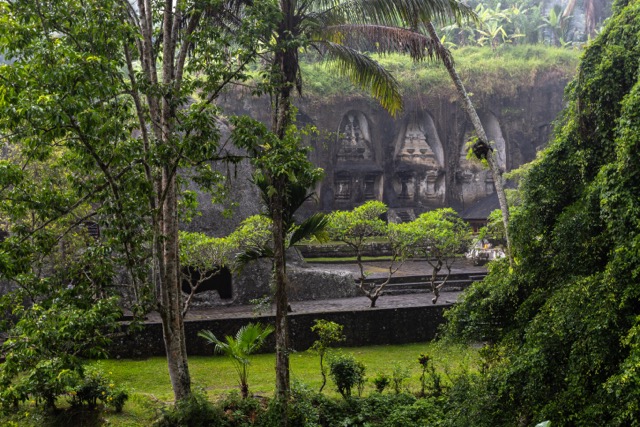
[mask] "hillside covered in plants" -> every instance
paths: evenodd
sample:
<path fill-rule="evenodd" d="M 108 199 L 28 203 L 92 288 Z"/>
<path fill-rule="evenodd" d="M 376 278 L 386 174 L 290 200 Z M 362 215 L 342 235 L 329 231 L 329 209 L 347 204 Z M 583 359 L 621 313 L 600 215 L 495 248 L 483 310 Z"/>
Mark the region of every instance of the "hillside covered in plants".
<path fill-rule="evenodd" d="M 600 36 L 585 51 L 577 76 L 568 90 L 570 103 L 559 119 L 553 142 L 541 154 L 526 173 L 520 185 L 520 203 L 512 208 L 511 226 L 516 262 L 512 269 L 507 263 L 493 264 L 488 279 L 468 292 L 461 303 L 449 313 L 449 334 L 490 343 L 484 351 L 485 368 L 481 374 L 471 380 L 455 406 L 455 425 L 494 426 L 526 426 L 550 419 L 553 426 L 640 426 L 639 383 L 640 255 L 640 89 L 638 68 L 640 64 L 640 2 L 630 1 L 617 3 L 614 16 Z"/>

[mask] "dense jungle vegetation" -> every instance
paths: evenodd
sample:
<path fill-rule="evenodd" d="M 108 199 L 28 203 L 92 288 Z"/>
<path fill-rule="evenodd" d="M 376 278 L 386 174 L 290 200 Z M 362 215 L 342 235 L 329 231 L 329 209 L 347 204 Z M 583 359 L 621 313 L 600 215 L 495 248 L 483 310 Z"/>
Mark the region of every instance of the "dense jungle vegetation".
<path fill-rule="evenodd" d="M 348 355 L 331 361 L 336 388 L 344 399 L 313 392 L 302 386 L 275 383 L 284 399 L 240 399 L 232 395 L 214 406 L 191 388 L 185 353 L 176 346 L 178 381 L 171 377 L 176 406 L 161 411 L 157 425 L 276 426 L 287 420 L 289 425 L 488 426 L 585 426 L 640 426 L 640 115 L 640 0 L 619 0 L 607 25 L 584 49 L 577 74 L 567 91 L 568 106 L 557 121 L 553 141 L 522 174 L 511 215 L 514 263 L 494 262 L 485 281 L 470 288 L 449 314 L 444 339 L 484 344 L 479 369 L 450 373 L 445 382 L 428 355 L 419 355 L 421 390 L 407 395 L 399 385 L 396 394 L 383 393 L 394 378 L 373 377 L 376 391 L 360 398 L 355 390 L 364 385 L 364 365 Z M 29 157 L 23 168 L 7 159 L 0 164 L 0 183 L 8 194 L 0 205 L 12 232 L 2 244 L 0 270 L 18 283 L 21 292 L 3 298 L 1 326 L 12 331 L 3 348 L 0 369 L 0 423 L 14 426 L 26 423 L 32 411 L 38 411 L 37 423 L 69 424 L 72 414 L 55 406 L 123 411 L 129 392 L 86 363 L 86 356 L 103 356 L 111 329 L 121 314 L 112 280 L 118 272 L 130 267 L 141 283 L 148 279 L 149 241 L 160 251 L 169 233 L 159 228 L 158 209 L 145 210 L 139 201 L 158 189 L 156 200 L 172 209 L 162 218 L 176 227 L 171 256 L 178 257 L 176 170 L 185 164 L 202 166 L 217 150 L 216 108 L 200 99 L 184 111 L 175 108 L 197 91 L 221 90 L 231 77 L 247 78 L 244 68 L 237 72 L 194 60 L 191 77 L 207 74 L 220 80 L 186 79 L 185 86 L 174 85 L 167 72 L 161 85 L 129 67 L 130 82 L 122 82 L 122 64 L 134 62 L 114 54 L 122 45 L 132 49 L 137 40 L 128 26 L 113 21 L 110 30 L 121 37 L 94 43 L 105 30 L 88 19 L 85 26 L 73 26 L 73 37 L 63 38 L 57 30 L 40 38 L 38 22 L 46 13 L 30 11 L 28 2 L 22 2 L 24 22 L 0 14 L 0 42 L 15 54 L 26 48 L 28 61 L 4 68 L 0 96 L 2 136 L 13 143 L 13 131 L 22 136 L 17 156 Z M 550 49 L 520 43 L 530 33 L 508 32 L 498 20 L 492 34 L 453 35 L 459 68 L 473 80 L 471 65 L 465 72 L 465 60 L 490 72 L 470 84 L 497 92 L 516 90 L 509 78 L 529 79 L 552 70 L 569 73 L 576 54 L 567 47 L 573 42 L 563 30 L 560 11 L 548 12 L 548 32 L 532 31 L 531 40 L 565 47 Z M 287 170 L 284 158 L 306 159 L 290 115 L 285 113 L 279 135 L 247 120 L 237 122 L 245 146 L 255 150 L 264 179 L 280 180 L 281 187 L 264 185 L 267 200 L 299 183 L 311 184 L 319 174 L 303 161 L 295 163 L 302 170 Z M 380 57 L 407 90 L 424 85 L 422 73 L 435 68 L 390 54 Z M 314 78 L 316 64 L 312 60 L 301 69 L 311 92 L 333 94 L 324 77 Z M 106 244 L 96 240 L 78 225 L 91 218 L 107 218 Z M 207 26 L 193 49 L 203 57 L 220 51 Z M 264 34 L 271 41 L 272 30 L 262 26 L 265 11 L 280 16 L 267 1 L 264 11 L 254 10 L 250 32 Z M 292 81 L 283 86 L 276 73 L 265 93 L 276 94 L 287 105 Z M 153 294 L 155 288 L 140 287 L 141 310 L 164 305 Z M 143 147 L 137 135 L 146 119 L 158 136 Z M 259 134 L 281 151 L 269 159 L 254 135 Z M 238 56 L 253 62 L 253 38 L 248 34 Z M 144 94 L 151 108 L 134 99 L 139 115 L 133 115 L 132 99 L 122 100 L 122 93 Z M 294 234 L 293 209 L 288 209 L 281 238 Z M 182 324 L 182 306 L 166 310 L 165 317 L 176 316 L 176 331 Z M 204 168 L 202 182 L 214 188 L 220 179 Z M 122 13 L 117 4 L 106 2 L 113 10 L 94 9 L 100 14 Z M 183 193 L 181 208 L 194 201 L 194 194 Z M 279 207 L 292 208 L 291 198 L 282 197 Z M 449 84 L 438 69 L 437 87 Z M 92 73 L 113 85 L 96 85 Z M 177 50 L 183 59 L 192 51 L 188 46 Z M 92 425 L 106 423 L 100 416 L 91 416 Z M 15 3 L 0 0 L 3 12 Z M 126 420 L 122 425 L 140 425 L 139 420 Z M 485 50 L 463 46 L 485 43 Z M 111 188 L 128 195 L 108 194 Z M 239 46 L 225 38 L 228 48 Z M 408 378 L 399 369 L 396 378 Z M 68 3 L 81 9 L 83 2 Z M 154 67 L 143 57 L 144 67 Z M 120 263 L 110 263 L 119 253 Z"/>
<path fill-rule="evenodd" d="M 485 370 L 469 384 L 468 392 L 450 418 L 459 426 L 531 425 L 536 421 L 547 419 L 555 426 L 635 426 L 640 424 L 639 385 L 640 256 L 640 95 L 639 72 L 640 58 L 640 2 L 618 2 L 613 17 L 599 37 L 588 46 L 582 58 L 577 77 L 568 89 L 569 105 L 558 120 L 554 139 L 529 169 L 520 185 L 520 203 L 511 209 L 516 265 L 511 269 L 504 263 L 493 264 L 488 279 L 468 291 L 462 301 L 449 314 L 448 334 L 489 342 L 485 355 Z"/>

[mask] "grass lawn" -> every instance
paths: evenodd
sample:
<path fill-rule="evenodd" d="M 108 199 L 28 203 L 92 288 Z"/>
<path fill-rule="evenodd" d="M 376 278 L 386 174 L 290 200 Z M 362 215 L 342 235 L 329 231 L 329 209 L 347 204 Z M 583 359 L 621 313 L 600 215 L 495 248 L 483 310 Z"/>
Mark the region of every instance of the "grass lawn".
<path fill-rule="evenodd" d="M 162 406 L 171 402 L 173 398 L 165 358 L 150 358 L 142 360 L 102 360 L 91 363 L 101 368 L 117 384 L 126 386 L 129 390 L 130 399 L 126 404 L 122 413 L 118 414 L 108 411 L 101 414 L 101 424 L 87 423 L 87 426 L 104 425 L 125 427 L 148 426 L 157 416 Z M 343 352 L 352 354 L 366 365 L 367 378 L 373 378 L 379 371 L 391 375 L 394 366 L 399 365 L 410 369 L 411 377 L 405 383 L 414 393 L 419 390 L 420 367 L 417 361 L 419 353 L 428 353 L 433 359 L 438 370 L 446 374 L 454 374 L 465 369 L 475 370 L 478 357 L 476 348 L 449 344 L 420 343 L 416 344 L 345 348 Z M 236 375 L 232 365 L 224 356 L 189 358 L 193 387 L 204 389 L 212 401 L 224 394 L 238 389 Z M 250 393 L 269 397 L 273 396 L 275 380 L 275 354 L 252 355 L 249 377 Z M 291 354 L 291 378 L 315 389 L 319 388 L 321 381 L 318 356 L 310 351 Z M 65 425 L 64 421 L 53 424 L 46 424 L 44 419 L 28 406 L 9 418 L 0 418 L 0 426 L 26 426 Z M 329 396 L 339 397 L 330 379 L 324 391 Z M 363 394 L 369 394 L 375 387 L 369 381 Z"/>

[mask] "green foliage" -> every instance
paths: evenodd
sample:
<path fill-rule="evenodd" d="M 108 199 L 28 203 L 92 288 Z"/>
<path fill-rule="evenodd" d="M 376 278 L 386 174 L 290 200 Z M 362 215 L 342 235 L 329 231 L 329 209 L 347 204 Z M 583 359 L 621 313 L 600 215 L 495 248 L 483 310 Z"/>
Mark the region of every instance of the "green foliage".
<path fill-rule="evenodd" d="M 384 389 L 389 385 L 391 381 L 388 375 L 382 372 L 378 372 L 371 380 L 373 383 L 377 392 L 379 393 L 383 393 Z"/>
<path fill-rule="evenodd" d="M 257 426 L 270 427 L 275 427 L 283 424 L 282 418 L 282 414 L 285 413 L 287 418 L 287 425 L 294 427 L 314 427 L 322 425 L 320 422 L 321 413 L 317 405 L 318 401 L 325 401 L 321 394 L 317 394 L 303 384 L 298 382 L 294 381 L 292 388 L 291 400 L 287 403 L 285 412 L 281 401 L 276 398 L 270 401 L 266 412 L 263 417 L 256 422 Z"/>
<path fill-rule="evenodd" d="M 9 336 L 1 348 L 6 359 L 0 366 L 0 405 L 6 407 L 24 402 L 30 399 L 43 402 L 49 407 L 54 408 L 58 397 L 64 395 L 84 380 L 84 357 L 92 356 L 97 357 L 104 356 L 106 346 L 110 341 L 105 334 L 112 331 L 120 312 L 115 299 L 103 299 L 95 301 L 77 289 L 72 288 L 58 291 L 51 300 L 46 300 L 27 308 L 17 305 L 13 313 L 19 319 L 9 332 Z"/>
<path fill-rule="evenodd" d="M 127 391 L 124 388 L 118 387 L 99 370 L 92 367 L 85 368 L 80 382 L 72 388 L 68 393 L 71 397 L 71 405 L 77 407 L 84 406 L 94 410 L 100 401 L 108 406 L 113 407 L 116 412 L 122 412 L 123 407 L 129 396 Z"/>
<path fill-rule="evenodd" d="M 177 402 L 175 406 L 162 410 L 162 414 L 153 424 L 154 427 L 221 427 L 227 425 L 224 419 L 224 414 L 222 410 L 209 402 L 204 394 L 197 392 L 193 392 L 190 396 Z"/>
<path fill-rule="evenodd" d="M 637 375 L 638 347 L 637 333 L 638 315 L 639 240 L 640 182 L 637 171 L 640 166 L 638 72 L 640 57 L 637 35 L 640 31 L 640 3 L 634 1 L 620 7 L 605 29 L 585 51 L 577 78 L 568 91 L 570 102 L 556 129 L 554 141 L 524 174 L 520 189 L 521 204 L 513 211 L 511 222 L 516 262 L 512 270 L 503 261 L 493 265 L 486 280 L 469 290 L 458 305 L 448 314 L 450 331 L 462 336 L 488 340 L 494 344 L 485 353 L 483 376 L 467 381 L 467 398 L 456 401 L 461 426 L 467 419 L 462 413 L 473 413 L 476 425 L 513 425 L 517 423 L 532 425 L 543 420 L 551 420 L 554 425 L 595 425 L 638 426 L 638 382 L 634 379 Z"/>
<path fill-rule="evenodd" d="M 235 370 L 237 372 L 243 398 L 248 398 L 248 367 L 250 363 L 248 356 L 257 351 L 264 343 L 267 337 L 272 333 L 274 329 L 272 325 L 263 326 L 259 323 L 255 324 L 249 323 L 238 330 L 235 337 L 227 336 L 224 341 L 219 340 L 211 331 L 199 331 L 198 336 L 204 339 L 211 344 L 215 344 L 215 351 L 225 355 L 233 360 Z"/>
<path fill-rule="evenodd" d="M 386 233 L 386 224 L 380 217 L 387 212 L 387 207 L 383 202 L 377 201 L 368 201 L 350 211 L 335 211 L 330 214 L 327 230 L 330 239 L 343 242 L 354 248 L 356 252 L 361 251 L 363 245 L 368 239 L 381 236 Z"/>
<path fill-rule="evenodd" d="M 352 389 L 356 386 L 360 392 L 365 380 L 365 367 L 363 363 L 357 361 L 354 356 L 345 354 L 336 354 L 329 361 L 329 369 L 330 375 L 338 391 L 344 399 L 349 399 L 352 393 Z"/>
<path fill-rule="evenodd" d="M 499 244 L 505 244 L 506 242 L 504 224 L 502 220 L 502 214 L 501 210 L 497 209 L 492 211 L 487 219 L 487 225 L 481 228 L 476 238 L 478 240 L 489 239 L 498 243 Z"/>
<path fill-rule="evenodd" d="M 465 87 L 476 97 L 484 98 L 493 95 L 508 97 L 515 96 L 524 88 L 530 88 L 541 79 L 559 79 L 568 80 L 575 75 L 581 51 L 574 49 L 570 49 L 539 45 L 501 45 L 494 51 L 488 47 L 479 47 L 467 46 L 452 50 L 456 65 L 465 82 Z M 445 68 L 436 63 L 426 62 L 416 63 L 409 56 L 394 53 L 376 57 L 377 61 L 394 75 L 404 93 L 426 93 L 445 98 L 455 98 L 457 95 Z M 306 77 L 306 95 L 313 98 L 324 99 L 335 97 L 361 97 L 366 95 L 347 83 L 336 80 L 323 63 L 310 61 L 301 62 L 301 67 Z"/>
<path fill-rule="evenodd" d="M 405 382 L 410 376 L 409 370 L 406 366 L 396 363 L 393 367 L 391 376 L 391 380 L 395 394 L 399 394 L 404 391 L 404 386 L 403 388 Z"/>
<path fill-rule="evenodd" d="M 317 333 L 319 338 L 318 340 L 314 341 L 310 349 L 318 353 L 320 360 L 320 368 L 322 379 L 322 384 L 319 390 L 321 393 L 326 383 L 327 368 L 324 364 L 324 360 L 330 347 L 345 340 L 346 338 L 342 332 L 343 330 L 343 325 L 322 319 L 316 319 L 314 324 L 311 329 L 312 331 Z"/>

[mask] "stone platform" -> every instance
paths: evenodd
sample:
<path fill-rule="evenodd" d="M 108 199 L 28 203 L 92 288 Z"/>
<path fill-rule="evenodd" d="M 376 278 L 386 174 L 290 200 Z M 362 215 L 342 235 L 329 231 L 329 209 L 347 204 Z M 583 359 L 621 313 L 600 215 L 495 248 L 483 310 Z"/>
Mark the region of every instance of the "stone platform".
<path fill-rule="evenodd" d="M 457 301 L 460 291 L 442 292 L 437 303 L 432 305 L 432 294 L 425 290 L 421 293 L 410 293 L 394 295 L 383 295 L 377 300 L 376 308 L 370 308 L 370 300 L 364 296 L 349 298 L 306 300 L 291 302 L 292 311 L 289 315 L 291 344 L 295 351 L 307 350 L 318 336 L 310 331 L 316 319 L 323 319 L 344 325 L 345 346 L 379 345 L 429 341 L 436 337 L 440 326 L 444 321 L 443 312 Z M 274 323 L 275 312 L 272 305 L 264 307 L 259 311 L 255 305 L 231 305 L 202 309 L 190 310 L 185 320 L 185 329 L 188 355 L 212 355 L 213 348 L 196 335 L 203 329 L 212 331 L 216 336 L 235 335 L 238 329 L 249 322 Z M 159 316 L 153 313 L 148 316 L 141 331 L 128 333 L 117 340 L 111 348 L 111 356 L 124 357 L 164 356 L 164 347 Z M 412 280 L 416 277 L 422 277 L 429 272 L 423 262 L 406 263 L 396 276 L 397 280 Z M 462 265 L 453 270 L 451 274 L 481 276 L 486 272 L 485 268 Z M 357 266 L 350 264 L 322 264 L 309 267 L 338 271 L 358 272 Z M 379 279 L 385 276 L 385 262 L 366 263 L 371 278 Z M 263 351 L 273 351 L 274 344 L 272 335 Z"/>

